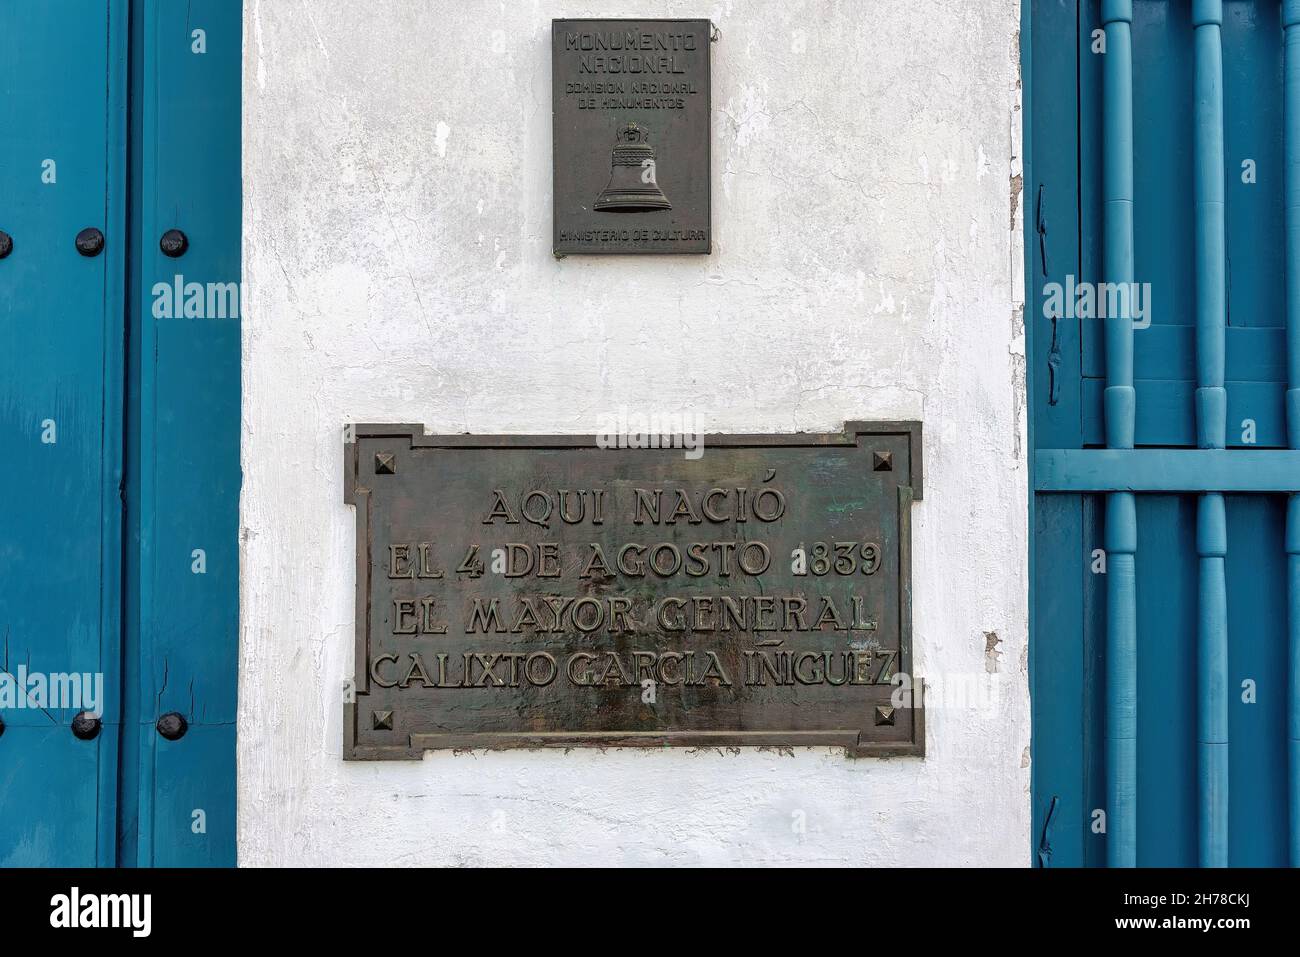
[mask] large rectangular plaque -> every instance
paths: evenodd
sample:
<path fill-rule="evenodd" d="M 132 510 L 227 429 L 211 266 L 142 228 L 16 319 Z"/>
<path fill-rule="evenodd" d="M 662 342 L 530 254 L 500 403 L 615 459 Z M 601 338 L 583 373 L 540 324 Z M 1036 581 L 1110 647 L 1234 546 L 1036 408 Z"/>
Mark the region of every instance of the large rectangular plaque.
<path fill-rule="evenodd" d="M 710 185 L 710 47 L 712 28 L 708 20 L 556 20 L 552 21 L 554 232 L 553 252 L 558 256 L 575 254 L 709 253 L 711 248 Z"/>
<path fill-rule="evenodd" d="M 842 746 L 852 756 L 924 753 L 920 692 L 911 689 L 910 506 L 921 494 L 920 423 L 854 423 L 833 434 L 705 436 L 702 450 L 615 447 L 584 436 L 428 436 L 416 425 L 352 425 L 345 448 L 345 500 L 356 507 L 356 676 L 345 714 L 346 759 L 416 758 L 427 749 L 562 746 Z"/>

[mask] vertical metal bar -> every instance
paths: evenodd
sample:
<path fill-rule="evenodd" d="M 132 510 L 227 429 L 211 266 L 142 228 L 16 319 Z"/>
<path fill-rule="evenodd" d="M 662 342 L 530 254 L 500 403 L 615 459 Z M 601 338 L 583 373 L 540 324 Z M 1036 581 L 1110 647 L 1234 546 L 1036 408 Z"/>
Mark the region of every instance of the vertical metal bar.
<path fill-rule="evenodd" d="M 1135 496 L 1131 493 L 1110 493 L 1106 502 L 1105 546 L 1107 557 L 1106 735 L 1107 811 L 1107 864 L 1111 867 L 1134 867 L 1136 863 L 1136 576 L 1135 568 L 1136 536 Z"/>
<path fill-rule="evenodd" d="M 1106 754 L 1108 800 L 1107 819 L 1107 864 L 1113 867 L 1136 866 L 1136 586 L 1135 559 L 1137 543 L 1136 505 L 1133 493 L 1111 493 L 1107 498 L 1105 541 L 1107 557 Z M 1103 0 L 1101 9 L 1106 43 L 1103 71 L 1103 178 L 1104 230 L 1103 279 L 1131 292 L 1134 274 L 1133 239 L 1133 180 L 1131 0 Z M 1135 391 L 1133 385 L 1133 332 L 1131 295 L 1120 295 L 1120 315 L 1105 317 L 1107 385 L 1103 396 L 1107 444 L 1111 448 L 1133 448 L 1135 424 Z"/>
<path fill-rule="evenodd" d="M 1284 92 L 1287 366 L 1288 389 L 1286 396 L 1288 443 L 1291 448 L 1300 450 L 1300 0 L 1283 0 L 1282 21 L 1285 39 L 1284 58 Z M 1289 665 L 1288 715 L 1290 838 L 1290 864 L 1300 867 L 1300 495 L 1292 494 L 1288 501 L 1285 546 L 1288 555 Z"/>
<path fill-rule="evenodd" d="M 1289 688 L 1288 708 L 1290 853 L 1289 859 L 1291 867 L 1300 867 L 1300 494 L 1289 495 L 1286 519 L 1285 544 L 1287 560 L 1289 642 Z M 1289 426 L 1292 448 L 1300 448 L 1296 433 L 1300 430 L 1299 389 L 1291 389 L 1288 396 L 1290 413 Z M 1296 307 L 1292 305 L 1287 308 L 1293 326 L 1300 318 L 1294 311 Z M 1290 265 L 1288 271 L 1295 270 Z"/>
<path fill-rule="evenodd" d="M 1226 443 L 1225 336 L 1226 311 L 1222 46 L 1221 42 L 1222 0 L 1194 0 L 1192 7 L 1195 59 L 1195 165 L 1196 342 L 1198 388 L 1196 394 L 1198 447 L 1222 450 Z M 1199 569 L 1197 656 L 1199 809 L 1199 863 L 1204 867 L 1226 867 L 1228 863 L 1229 740 L 1228 735 L 1228 650 L 1225 565 L 1227 540 L 1224 496 L 1219 493 L 1205 493 L 1198 501 L 1197 545 Z"/>
<path fill-rule="evenodd" d="M 1225 561 L 1227 540 L 1224 497 L 1219 492 L 1201 495 L 1198 504 L 1197 543 L 1199 558 L 1199 618 L 1197 654 L 1199 811 L 1199 862 L 1202 867 L 1227 867 L 1228 861 L 1229 748 L 1228 739 L 1228 653 Z"/>

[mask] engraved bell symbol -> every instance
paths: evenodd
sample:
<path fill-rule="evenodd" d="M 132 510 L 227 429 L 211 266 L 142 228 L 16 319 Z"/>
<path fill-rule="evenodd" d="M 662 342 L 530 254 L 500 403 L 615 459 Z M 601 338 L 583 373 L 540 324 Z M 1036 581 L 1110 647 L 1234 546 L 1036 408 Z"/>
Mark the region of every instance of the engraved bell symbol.
<path fill-rule="evenodd" d="M 655 150 L 647 141 L 646 131 L 634 123 L 630 123 L 619 129 L 611 158 L 611 177 L 609 183 L 596 199 L 593 210 L 607 212 L 639 212 L 672 209 L 671 204 L 657 184 Z"/>

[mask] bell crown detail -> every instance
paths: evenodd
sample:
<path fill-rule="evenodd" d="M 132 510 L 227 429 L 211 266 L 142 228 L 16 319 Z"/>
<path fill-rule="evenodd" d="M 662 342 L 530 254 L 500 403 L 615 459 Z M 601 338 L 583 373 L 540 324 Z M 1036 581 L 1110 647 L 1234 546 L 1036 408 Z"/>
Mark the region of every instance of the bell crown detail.
<path fill-rule="evenodd" d="M 629 123 L 618 130 L 617 137 L 620 142 L 629 143 L 646 143 L 647 137 L 645 130 L 634 123 Z"/>

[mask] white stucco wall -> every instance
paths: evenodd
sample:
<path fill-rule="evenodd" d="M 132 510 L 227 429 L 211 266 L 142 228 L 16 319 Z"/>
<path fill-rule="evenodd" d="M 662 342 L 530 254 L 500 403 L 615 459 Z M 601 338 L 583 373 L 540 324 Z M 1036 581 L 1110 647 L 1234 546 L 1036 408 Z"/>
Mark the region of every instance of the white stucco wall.
<path fill-rule="evenodd" d="M 245 3 L 242 600 L 239 743 L 239 852 L 241 864 L 590 863 L 1028 864 L 1030 856 L 1029 737 L 1023 339 L 1020 313 L 1018 12 L 1016 0 L 817 0 L 530 2 L 368 0 Z M 429 754 L 422 762 L 342 762 L 342 682 L 353 673 L 354 517 L 343 501 L 341 426 L 346 422 L 423 422 L 431 432 L 591 432 L 617 408 L 698 412 L 711 432 L 834 431 L 847 419 L 923 419 L 926 499 L 914 507 L 914 639 L 918 672 L 929 682 L 926 759 L 847 760 L 841 751 L 521 751 Z M 714 252 L 710 257 L 552 258 L 549 19 L 573 16 L 711 17 L 722 35 L 714 50 Z M 961 681 L 996 698 L 975 709 L 944 701 Z"/>

